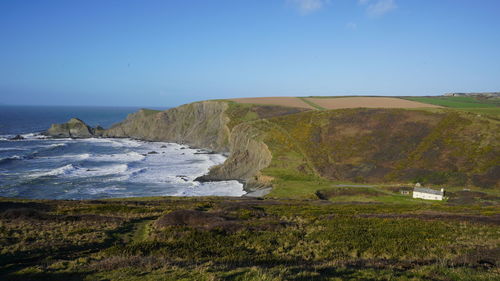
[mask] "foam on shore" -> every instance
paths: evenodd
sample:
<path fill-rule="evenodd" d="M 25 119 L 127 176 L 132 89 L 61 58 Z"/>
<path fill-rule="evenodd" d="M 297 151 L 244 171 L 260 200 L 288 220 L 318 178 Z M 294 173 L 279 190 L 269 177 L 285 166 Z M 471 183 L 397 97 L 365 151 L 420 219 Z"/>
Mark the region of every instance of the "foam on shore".
<path fill-rule="evenodd" d="M 101 138 L 79 139 L 46 139 L 33 134 L 27 134 L 26 139 L 18 142 L 6 141 L 1 143 L 0 168 L 5 176 L 0 181 L 0 186 L 8 186 L 0 190 L 0 196 L 16 196 L 28 198 L 67 199 L 89 199 L 140 196 L 241 196 L 245 194 L 242 184 L 236 181 L 228 181 L 201 183 L 193 180 L 207 173 L 212 166 L 223 163 L 226 157 L 203 150 L 193 149 L 181 144 L 157 142 L 148 142 L 130 139 L 113 139 Z M 22 195 L 18 192 L 22 189 Z"/>

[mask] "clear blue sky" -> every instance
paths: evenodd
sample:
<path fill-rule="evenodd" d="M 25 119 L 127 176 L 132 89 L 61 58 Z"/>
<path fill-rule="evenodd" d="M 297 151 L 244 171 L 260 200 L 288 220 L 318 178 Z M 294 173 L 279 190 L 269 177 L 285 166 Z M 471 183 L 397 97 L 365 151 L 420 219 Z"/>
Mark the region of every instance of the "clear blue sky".
<path fill-rule="evenodd" d="M 229 97 L 299 95 L 434 95 L 457 91 L 500 91 L 500 0 L 141 0 L 0 0 L 0 104 L 171 106 L 198 100 Z"/>

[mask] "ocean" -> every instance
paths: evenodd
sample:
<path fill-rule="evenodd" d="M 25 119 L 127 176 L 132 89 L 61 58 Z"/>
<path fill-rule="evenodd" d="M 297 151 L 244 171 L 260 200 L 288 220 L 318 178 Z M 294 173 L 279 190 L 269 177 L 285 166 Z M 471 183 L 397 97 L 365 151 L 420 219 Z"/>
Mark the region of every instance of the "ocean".
<path fill-rule="evenodd" d="M 74 116 L 93 126 L 99 125 L 106 128 L 122 120 L 129 114 L 140 109 L 129 107 L 66 107 L 0 106 L 0 197 L 43 199 L 93 199 L 154 196 L 240 196 L 244 194 L 243 185 L 236 181 L 226 181 L 202 183 L 193 180 L 208 172 L 209 168 L 225 161 L 225 156 L 179 144 L 162 142 L 150 142 L 128 139 L 95 138 L 87 139 L 51 139 L 39 134 L 53 123 L 64 123 Z M 17 134 L 24 136 L 24 140 L 9 140 Z"/>

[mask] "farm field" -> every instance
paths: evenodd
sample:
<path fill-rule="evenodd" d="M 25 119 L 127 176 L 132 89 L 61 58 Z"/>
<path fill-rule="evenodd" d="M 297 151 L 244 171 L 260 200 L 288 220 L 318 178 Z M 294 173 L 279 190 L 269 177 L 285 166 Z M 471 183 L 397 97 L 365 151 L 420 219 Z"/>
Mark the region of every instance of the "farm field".
<path fill-rule="evenodd" d="M 442 106 L 397 98 L 385 97 L 257 97 L 255 98 L 244 98 L 230 99 L 230 101 L 243 104 L 251 104 L 272 105 L 292 107 L 323 110 L 328 109 L 366 108 L 439 108 Z"/>
<path fill-rule="evenodd" d="M 497 99 L 480 99 L 473 97 L 464 97 L 442 96 L 436 97 L 405 97 L 405 99 L 419 102 L 442 106 L 446 108 L 451 108 L 456 110 L 463 111 L 486 116 L 495 119 L 500 120 L 500 99 L 496 98 Z"/>
<path fill-rule="evenodd" d="M 315 109 L 315 107 L 305 102 L 299 98 L 295 97 L 258 97 L 254 98 L 244 98 L 228 99 L 231 101 L 244 104 L 252 104 L 273 105 L 303 108 L 311 109 Z"/>
<path fill-rule="evenodd" d="M 439 105 L 432 105 L 415 101 L 404 100 L 399 98 L 381 97 L 339 97 L 337 98 L 305 98 L 306 100 L 311 102 L 323 108 L 328 109 L 335 109 L 358 108 L 439 108 Z"/>
<path fill-rule="evenodd" d="M 405 99 L 424 103 L 436 105 L 453 108 L 491 108 L 500 107 L 500 100 L 496 99 L 479 99 L 472 97 L 456 97 L 440 96 L 435 97 L 405 97 Z"/>

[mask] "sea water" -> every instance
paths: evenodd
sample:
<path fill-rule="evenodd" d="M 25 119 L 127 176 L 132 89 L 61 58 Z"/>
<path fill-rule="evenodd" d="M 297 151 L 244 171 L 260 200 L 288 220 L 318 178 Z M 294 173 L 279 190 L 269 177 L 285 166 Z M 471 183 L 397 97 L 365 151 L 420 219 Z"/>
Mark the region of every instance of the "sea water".
<path fill-rule="evenodd" d="M 225 181 L 202 183 L 195 181 L 197 177 L 207 173 L 210 167 L 223 163 L 226 158 L 222 155 L 174 143 L 150 142 L 128 139 L 95 138 L 85 139 L 51 139 L 38 134 L 52 123 L 62 123 L 73 117 L 77 117 L 94 126 L 99 125 L 106 127 L 124 119 L 126 115 L 138 109 L 132 108 L 73 107 L 71 113 L 67 107 L 20 107 L 0 106 L 0 196 L 6 197 L 48 199 L 90 199 L 153 196 L 238 196 L 245 194 L 242 184 L 236 181 Z M 25 140 L 9 140 L 17 134 L 21 134 Z"/>

